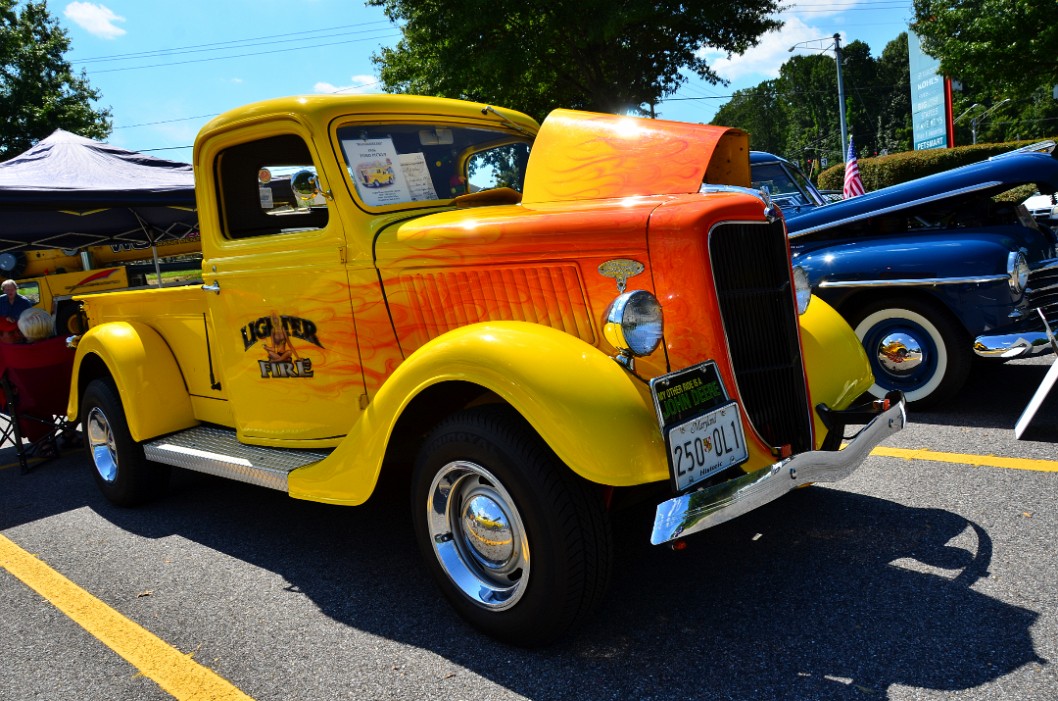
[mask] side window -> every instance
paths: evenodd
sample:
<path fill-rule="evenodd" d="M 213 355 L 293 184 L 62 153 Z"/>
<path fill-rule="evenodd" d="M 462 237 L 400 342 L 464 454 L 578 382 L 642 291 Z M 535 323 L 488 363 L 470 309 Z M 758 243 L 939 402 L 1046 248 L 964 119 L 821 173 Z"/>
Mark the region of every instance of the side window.
<path fill-rule="evenodd" d="M 514 143 L 500 146 L 475 153 L 468 160 L 467 167 L 470 192 L 505 187 L 522 191 L 529 154 L 529 145 L 525 143 Z"/>
<path fill-rule="evenodd" d="M 327 201 L 319 192 L 316 169 L 305 142 L 299 136 L 285 135 L 241 144 L 224 150 L 216 161 L 216 177 L 225 235 L 233 239 L 291 233 L 324 228 L 328 220 Z"/>
<path fill-rule="evenodd" d="M 18 293 L 28 298 L 36 304 L 40 304 L 40 285 L 36 282 L 27 282 L 19 282 Z"/>

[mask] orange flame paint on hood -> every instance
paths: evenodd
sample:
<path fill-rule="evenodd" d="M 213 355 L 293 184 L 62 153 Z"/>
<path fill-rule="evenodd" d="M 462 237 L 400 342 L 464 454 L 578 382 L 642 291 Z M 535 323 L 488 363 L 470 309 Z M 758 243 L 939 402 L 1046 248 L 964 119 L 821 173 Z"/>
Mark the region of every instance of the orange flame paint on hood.
<path fill-rule="evenodd" d="M 749 187 L 750 183 L 748 133 L 732 128 L 556 109 L 544 121 L 531 153 L 524 189 L 523 204 L 591 199 L 603 199 L 662 194 L 683 194 L 697 192 L 703 182 Z"/>

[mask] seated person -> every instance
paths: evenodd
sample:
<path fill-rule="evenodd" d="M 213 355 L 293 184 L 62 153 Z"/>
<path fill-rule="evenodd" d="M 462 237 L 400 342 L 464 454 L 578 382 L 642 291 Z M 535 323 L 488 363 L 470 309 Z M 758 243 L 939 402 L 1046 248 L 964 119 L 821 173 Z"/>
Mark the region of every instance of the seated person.
<path fill-rule="evenodd" d="M 18 319 L 17 328 L 27 343 L 31 343 L 55 336 L 54 320 L 48 312 L 38 307 L 33 307 L 22 312 Z"/>

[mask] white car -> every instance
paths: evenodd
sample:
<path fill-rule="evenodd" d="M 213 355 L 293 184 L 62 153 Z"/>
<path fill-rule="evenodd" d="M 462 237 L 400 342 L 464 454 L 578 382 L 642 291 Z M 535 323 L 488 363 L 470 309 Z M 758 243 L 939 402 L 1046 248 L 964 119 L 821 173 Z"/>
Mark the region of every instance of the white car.
<path fill-rule="evenodd" d="M 1058 227 L 1058 193 L 1049 195 L 1041 194 L 1038 193 L 1022 202 L 1035 220 L 1040 224 L 1049 226 L 1053 228 Z"/>

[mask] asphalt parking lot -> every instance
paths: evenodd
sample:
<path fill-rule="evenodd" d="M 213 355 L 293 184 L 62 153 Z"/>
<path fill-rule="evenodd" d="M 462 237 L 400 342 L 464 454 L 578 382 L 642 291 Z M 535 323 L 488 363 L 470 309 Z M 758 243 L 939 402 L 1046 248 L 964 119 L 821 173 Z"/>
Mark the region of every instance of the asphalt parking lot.
<path fill-rule="evenodd" d="M 1058 397 L 1048 401 L 1025 441 L 1014 440 L 1012 425 L 1050 362 L 1043 359 L 976 369 L 966 390 L 944 410 L 911 413 L 911 423 L 842 484 L 803 489 L 753 513 L 691 538 L 684 552 L 648 545 L 649 511 L 631 513 L 617 524 L 619 546 L 612 585 L 602 612 L 575 635 L 547 649 L 530 651 L 499 645 L 465 627 L 443 602 L 419 563 L 402 498 L 350 509 L 300 502 L 269 490 L 188 473 L 178 474 L 165 500 L 133 510 L 111 507 L 95 489 L 85 454 L 74 451 L 21 476 L 9 446 L 0 455 L 0 572 L 1 699 L 254 699 L 261 701 L 307 699 L 1048 699 L 1058 697 L 1058 514 Z"/>

